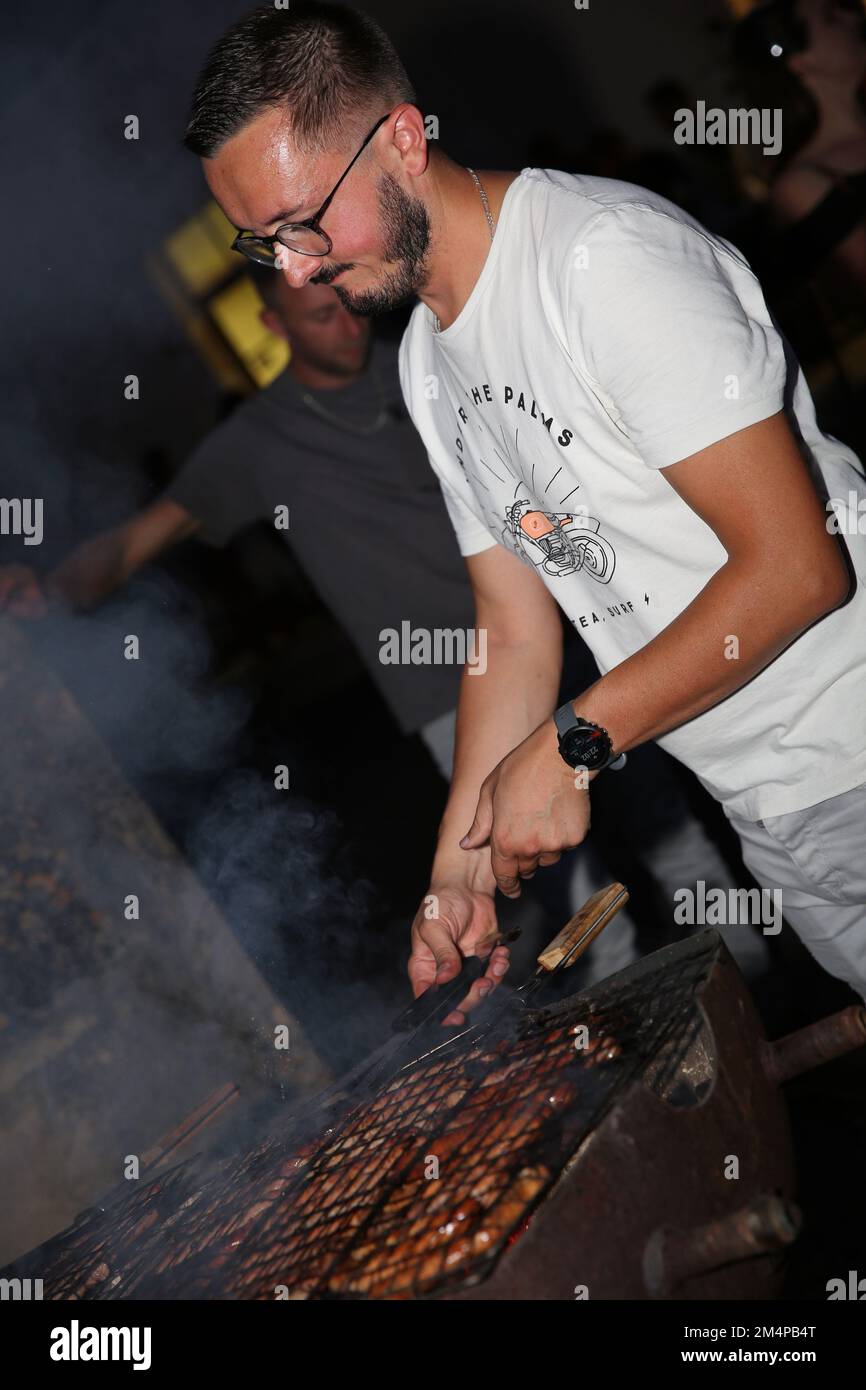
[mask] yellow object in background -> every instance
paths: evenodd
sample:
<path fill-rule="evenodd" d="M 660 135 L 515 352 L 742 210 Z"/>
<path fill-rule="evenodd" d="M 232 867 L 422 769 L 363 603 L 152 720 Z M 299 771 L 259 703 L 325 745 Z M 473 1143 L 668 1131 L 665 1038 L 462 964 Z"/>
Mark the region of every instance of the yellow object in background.
<path fill-rule="evenodd" d="M 260 317 L 263 302 L 250 276 L 244 272 L 245 261 L 230 248 L 237 232 L 214 201 L 210 201 L 165 239 L 160 247 L 148 257 L 148 267 L 156 285 L 178 317 L 192 343 L 224 391 L 244 395 L 269 385 L 284 369 L 290 359 L 289 345 L 263 327 Z"/>
<path fill-rule="evenodd" d="M 225 338 L 259 388 L 267 386 L 287 365 L 290 355 L 287 343 L 269 331 L 261 322 L 260 315 L 262 300 L 251 279 L 244 275 L 210 298 L 206 307 Z"/>
<path fill-rule="evenodd" d="M 215 203 L 210 202 L 198 213 L 187 221 L 163 243 L 165 254 L 189 294 L 198 297 L 206 293 L 223 280 L 236 266 L 236 257 L 230 246 L 236 232 Z"/>

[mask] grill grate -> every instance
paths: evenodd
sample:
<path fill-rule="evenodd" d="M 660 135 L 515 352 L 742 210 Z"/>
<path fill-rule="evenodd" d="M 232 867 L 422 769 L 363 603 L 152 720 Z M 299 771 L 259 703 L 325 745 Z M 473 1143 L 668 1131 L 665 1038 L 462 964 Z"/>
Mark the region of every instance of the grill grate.
<path fill-rule="evenodd" d="M 482 1028 L 383 1082 L 375 1094 L 337 1116 L 322 1116 L 323 1129 L 308 1143 L 283 1114 L 254 1150 L 213 1163 L 199 1155 L 114 1198 L 16 1265 L 16 1271 L 43 1277 L 46 1298 L 335 1298 L 428 1296 L 483 1279 L 511 1240 L 516 1239 L 576 1148 L 649 1061 L 673 1076 L 695 1032 L 695 999 L 719 951 L 717 934 L 708 932 L 646 958 L 592 990 L 523 1016 L 507 1037 Z M 588 1046 L 576 1049 L 581 1025 L 588 1029 Z"/>

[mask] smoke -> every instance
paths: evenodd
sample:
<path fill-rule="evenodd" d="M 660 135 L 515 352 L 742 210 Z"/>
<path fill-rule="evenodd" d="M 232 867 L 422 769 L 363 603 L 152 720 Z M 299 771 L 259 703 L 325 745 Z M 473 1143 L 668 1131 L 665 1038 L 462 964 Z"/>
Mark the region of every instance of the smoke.
<path fill-rule="evenodd" d="M 373 889 L 332 867 L 341 850 L 341 826 L 335 813 L 290 789 L 276 787 L 274 767 L 263 765 L 268 754 L 256 744 L 253 689 L 214 681 L 213 650 L 200 601 L 168 574 L 152 570 L 100 608 L 86 614 L 59 613 L 27 628 L 28 637 L 66 685 L 119 762 L 125 776 L 180 841 L 186 859 L 204 883 L 272 989 L 295 1008 L 319 1006 L 327 982 L 349 986 L 360 963 L 363 932 Z M 82 868 L 96 870 L 102 854 L 91 837 L 78 846 Z M 279 733 L 291 780 L 292 747 L 305 736 L 302 728 Z M 256 765 L 243 765 L 252 753 Z"/>
<path fill-rule="evenodd" d="M 0 1071 L 0 1180 L 7 1197 L 0 1239 L 0 1263 L 57 1231 L 118 1181 L 124 1155 L 141 1154 L 226 1081 L 238 1082 L 248 1108 L 270 1104 L 324 1082 L 309 1045 L 335 1069 L 381 1034 L 382 1005 L 364 973 L 363 947 L 372 889 L 340 872 L 344 835 L 336 814 L 290 789 L 280 790 L 255 734 L 255 688 L 227 685 L 214 679 L 214 651 L 201 601 L 167 574 L 150 570 L 129 589 L 89 614 L 58 613 L 26 625 L 0 617 L 0 726 L 5 776 L 0 863 L 0 1009 L 4 1016 L 4 1064 Z M 289 1057 L 275 1052 L 275 1023 L 293 1019 Z M 288 768 L 305 731 L 279 735 Z M 170 826 L 184 858 L 154 822 L 139 796 Z M 137 657 L 128 660 L 129 637 L 137 638 Z"/>
<path fill-rule="evenodd" d="M 365 880 L 352 880 L 328 867 L 340 849 L 341 828 L 335 813 L 289 791 L 275 792 L 273 780 L 253 768 L 231 770 L 215 789 L 210 805 L 188 840 L 188 855 L 205 882 L 209 884 L 253 958 L 269 981 L 283 981 L 294 1007 L 332 1056 L 341 1053 L 340 1036 L 350 1031 L 344 1019 L 349 997 L 355 1014 L 374 1005 L 375 990 L 362 979 L 364 931 L 371 906 L 373 887 Z"/>

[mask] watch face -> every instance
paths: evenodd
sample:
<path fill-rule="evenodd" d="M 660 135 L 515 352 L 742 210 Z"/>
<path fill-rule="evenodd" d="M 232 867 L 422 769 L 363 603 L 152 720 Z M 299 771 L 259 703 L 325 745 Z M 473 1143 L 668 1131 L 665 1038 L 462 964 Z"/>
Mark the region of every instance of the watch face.
<path fill-rule="evenodd" d="M 560 741 L 561 751 L 567 762 L 574 767 L 584 766 L 589 770 L 594 770 L 605 763 L 610 754 L 610 741 L 603 731 L 592 728 L 583 727 L 568 730 Z"/>

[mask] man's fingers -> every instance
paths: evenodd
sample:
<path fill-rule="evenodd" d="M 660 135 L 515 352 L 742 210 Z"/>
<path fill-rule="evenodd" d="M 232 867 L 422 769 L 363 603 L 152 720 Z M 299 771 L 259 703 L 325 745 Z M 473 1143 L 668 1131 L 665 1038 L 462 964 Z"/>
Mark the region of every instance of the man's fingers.
<path fill-rule="evenodd" d="M 455 1011 L 465 1016 L 480 1004 L 493 987 L 489 981 L 479 980 L 474 982 L 464 997 L 456 1006 Z"/>
<path fill-rule="evenodd" d="M 22 579 L 22 570 L 15 566 L 8 566 L 0 569 L 0 603 L 5 602 L 10 595 L 20 587 Z"/>
<path fill-rule="evenodd" d="M 484 1000 L 501 981 L 509 968 L 510 954 L 506 946 L 497 946 L 490 955 L 484 975 L 472 984 L 466 995 L 456 1006 L 452 1014 L 444 1021 L 447 1025 L 452 1018 L 456 1024 L 464 1021 L 466 1016 Z"/>
<path fill-rule="evenodd" d="M 430 983 L 446 983 L 459 974 L 462 967 L 462 957 L 446 924 L 432 918 L 423 922 L 417 929 L 417 938 L 409 965 L 409 975 L 416 998 Z"/>
<path fill-rule="evenodd" d="M 491 868 L 499 888 L 507 897 L 520 897 L 519 861 L 517 856 L 501 853 L 491 844 Z"/>
<path fill-rule="evenodd" d="M 560 860 L 561 852 L 549 851 L 532 855 L 509 855 L 498 853 L 492 847 L 491 852 L 491 867 L 501 891 L 509 896 L 519 896 L 519 879 L 529 880 L 533 878 L 538 868 L 554 864 Z M 516 885 L 518 892 L 514 891 Z"/>
<path fill-rule="evenodd" d="M 467 1021 L 467 1017 L 492 991 L 501 981 L 509 968 L 510 954 L 507 946 L 499 945 L 493 949 L 487 962 L 487 968 L 484 975 L 472 984 L 467 993 L 443 1021 L 443 1026 L 448 1027 L 462 1026 Z"/>
<path fill-rule="evenodd" d="M 32 619 L 44 616 L 47 610 L 45 603 L 40 594 L 26 591 L 19 591 L 12 594 L 6 605 L 6 610 L 11 617 Z"/>
<path fill-rule="evenodd" d="M 507 946 L 497 946 L 492 953 L 481 982 L 488 981 L 494 986 L 500 982 L 507 972 L 510 965 L 510 952 Z"/>
<path fill-rule="evenodd" d="M 506 896 L 512 899 L 518 899 L 521 895 L 520 879 L 508 873 L 502 873 L 498 875 L 494 874 L 499 890 Z"/>
<path fill-rule="evenodd" d="M 44 616 L 47 611 L 47 606 L 43 592 L 34 576 L 30 574 L 8 574 L 0 576 L 0 610 L 5 610 L 12 618 L 35 618 Z"/>
<path fill-rule="evenodd" d="M 436 971 L 436 961 L 415 944 L 407 968 L 414 999 L 418 997 L 434 982 Z"/>
<path fill-rule="evenodd" d="M 493 803 L 492 792 L 486 782 L 481 787 L 474 820 L 472 825 L 467 833 L 460 842 L 460 846 L 465 849 L 479 848 L 487 843 L 493 823 Z"/>
<path fill-rule="evenodd" d="M 20 566 L 8 566 L 0 570 L 0 609 L 5 609 L 15 616 L 36 616 L 45 604 L 40 584 L 35 573 L 26 567 Z"/>

